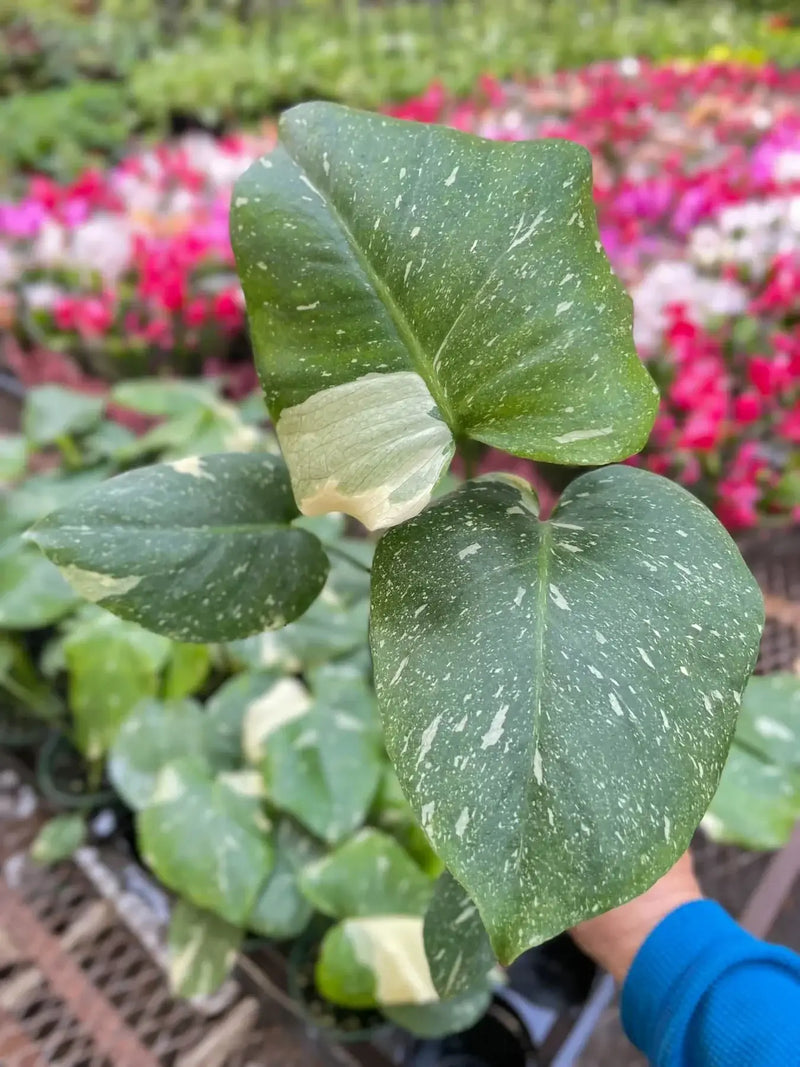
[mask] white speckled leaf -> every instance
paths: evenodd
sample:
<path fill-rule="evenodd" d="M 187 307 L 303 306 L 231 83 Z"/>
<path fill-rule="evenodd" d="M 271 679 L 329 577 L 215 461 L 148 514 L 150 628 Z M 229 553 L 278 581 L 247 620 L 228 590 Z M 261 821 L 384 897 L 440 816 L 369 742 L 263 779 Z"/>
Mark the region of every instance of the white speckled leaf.
<path fill-rule="evenodd" d="M 702 503 L 675 484 L 636 468 L 614 467 L 582 475 L 569 486 L 549 522 L 538 520 L 534 496 L 519 480 L 500 477 L 472 482 L 382 538 L 376 551 L 373 573 L 371 645 L 387 747 L 401 783 L 436 851 L 477 904 L 500 962 L 647 888 L 685 849 L 715 789 L 731 739 L 741 693 L 755 661 L 763 617 L 761 595 L 730 537 Z"/>
<path fill-rule="evenodd" d="M 214 914 L 197 907 L 185 899 L 179 899 L 174 906 L 171 915 L 168 936 L 169 961 L 168 974 L 172 992 L 183 997 L 209 996 L 217 991 L 232 970 L 242 939 L 242 930 Z"/>
<path fill-rule="evenodd" d="M 390 914 L 423 915 L 433 892 L 433 883 L 394 839 L 378 830 L 366 828 L 329 855 L 321 858 L 304 870 L 300 882 L 303 893 L 318 911 L 337 919 Z"/>
<path fill-rule="evenodd" d="M 733 743 L 717 791 L 701 824 L 707 836 L 720 843 L 733 844 L 747 849 L 770 850 L 782 848 L 787 842 L 800 815 L 800 771 L 765 760 L 739 744 Z"/>
<path fill-rule="evenodd" d="M 449 430 L 518 454 L 557 462 L 591 464 L 622 458 L 641 448 L 653 423 L 656 391 L 632 344 L 630 300 L 612 273 L 598 238 L 592 194 L 590 157 L 583 148 L 562 140 L 502 143 L 435 126 L 404 122 L 322 102 L 292 108 L 281 117 L 279 148 L 250 167 L 236 184 L 230 230 L 244 290 L 260 374 L 274 419 L 324 390 L 365 379 L 365 375 L 413 372 L 421 377 Z M 340 482 L 343 472 L 327 469 L 326 474 Z"/>
<path fill-rule="evenodd" d="M 264 706 L 265 731 L 262 735 L 260 768 L 271 803 L 294 816 L 313 833 L 332 844 L 339 842 L 363 822 L 378 785 L 382 768 L 380 745 L 375 731 L 376 713 L 374 696 L 362 678 L 351 671 L 329 667 L 316 672 L 314 697 L 302 702 L 290 687 L 303 688 L 293 679 L 285 679 L 277 683 Z"/>
<path fill-rule="evenodd" d="M 442 998 L 449 998 L 488 988 L 490 971 L 496 964 L 496 959 L 476 905 L 449 872 L 445 871 L 437 881 L 432 899 L 425 916 L 424 931 L 424 943 L 434 985 Z"/>
<path fill-rule="evenodd" d="M 243 926 L 274 863 L 274 852 L 259 800 L 236 792 L 222 780 L 213 778 L 202 760 L 195 757 L 185 757 L 169 764 L 160 771 L 150 803 L 136 818 L 141 853 L 162 883 L 200 907 L 211 911 L 235 925 Z"/>
<path fill-rule="evenodd" d="M 742 705 L 736 729 L 735 743 L 745 746 L 765 760 L 782 766 L 800 769 L 800 677 L 787 671 L 765 676 L 754 676 L 749 682 L 742 697 Z"/>
<path fill-rule="evenodd" d="M 278 458 L 265 455 L 225 454 L 185 459 L 131 471 L 92 488 L 80 498 L 49 515 L 34 528 L 33 538 L 78 592 L 111 611 L 155 631 L 183 641 L 230 640 L 284 625 L 304 612 L 323 588 L 328 569 L 327 558 L 318 539 L 309 532 L 289 526 L 298 515 L 285 466 Z"/>

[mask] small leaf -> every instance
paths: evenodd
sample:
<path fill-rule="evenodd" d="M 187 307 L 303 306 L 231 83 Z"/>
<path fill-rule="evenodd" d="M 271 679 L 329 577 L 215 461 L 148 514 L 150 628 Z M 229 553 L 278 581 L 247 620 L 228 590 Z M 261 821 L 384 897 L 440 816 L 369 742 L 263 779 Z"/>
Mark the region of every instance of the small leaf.
<path fill-rule="evenodd" d="M 170 763 L 160 771 L 151 803 L 137 815 L 138 838 L 144 859 L 163 883 L 200 907 L 209 910 L 237 926 L 244 926 L 262 886 L 272 870 L 274 855 L 257 798 L 248 799 L 212 777 L 200 759 L 188 757 Z"/>
<path fill-rule="evenodd" d="M 402 915 L 349 918 L 328 931 L 322 942 L 316 970 L 316 980 L 319 992 L 334 1003 L 353 1008 L 363 1008 L 435 1003 L 439 998 L 432 983 L 423 944 L 422 917 Z"/>
<path fill-rule="evenodd" d="M 204 755 L 205 721 L 199 705 L 189 700 L 172 703 L 162 703 L 152 699 L 139 702 L 119 728 L 109 754 L 108 774 L 116 790 L 133 810 L 140 810 L 148 805 L 152 799 L 159 773 L 169 763 L 186 755 L 202 759 Z"/>
<path fill-rule="evenodd" d="M 173 643 L 164 683 L 164 699 L 179 699 L 191 695 L 201 689 L 212 668 L 211 652 L 208 646 L 199 644 Z"/>
<path fill-rule="evenodd" d="M 307 866 L 302 873 L 300 881 L 302 892 L 317 910 L 336 919 L 382 915 L 423 915 L 429 903 L 434 885 L 393 838 L 374 829 L 366 828 L 328 855 Z"/>
<path fill-rule="evenodd" d="M 9 435 L 5 434 L 0 437 L 0 483 L 8 483 L 22 476 L 27 468 L 28 454 L 26 439 L 20 435 Z"/>
<path fill-rule="evenodd" d="M 491 1000 L 492 994 L 488 986 L 480 989 L 474 989 L 458 997 L 428 1005 L 412 1005 L 387 1007 L 383 1012 L 390 1021 L 421 1038 L 434 1039 L 461 1032 L 473 1026 L 485 1013 Z"/>
<path fill-rule="evenodd" d="M 421 403 L 413 419 L 429 437 L 430 458 L 420 455 L 404 503 L 431 486 L 448 444 L 422 413 L 437 410 L 454 437 L 470 437 L 518 455 L 560 463 L 599 464 L 621 459 L 643 447 L 656 411 L 656 390 L 632 347 L 631 301 L 613 274 L 599 240 L 592 195 L 591 158 L 584 148 L 563 140 L 495 142 L 436 126 L 396 120 L 325 103 L 310 103 L 283 113 L 277 148 L 238 179 L 233 200 L 231 232 L 262 383 L 280 435 L 285 417 L 289 418 L 289 468 L 311 488 L 326 476 L 332 504 L 347 510 L 356 487 L 352 468 L 362 457 L 332 449 L 323 457 L 310 454 L 323 431 L 297 409 L 311 398 L 334 421 L 345 415 L 344 436 L 351 441 L 357 428 L 335 390 L 348 385 L 377 412 L 368 375 L 385 375 L 387 393 L 399 396 L 398 383 L 415 375 Z M 388 461 L 383 455 L 379 480 L 367 479 L 370 497 L 403 481 L 410 441 Z M 379 434 L 395 442 L 409 413 L 402 403 L 383 427 L 361 427 L 375 448 Z M 381 521 L 396 518 L 389 506 Z"/>
<path fill-rule="evenodd" d="M 272 873 L 259 894 L 247 923 L 249 929 L 270 938 L 284 940 L 297 937 L 305 929 L 313 914 L 312 906 L 300 891 L 298 882 L 302 868 L 321 854 L 322 846 L 293 823 L 290 819 L 283 818 L 278 825 L 275 837 L 276 859 Z"/>
<path fill-rule="evenodd" d="M 86 835 L 86 824 L 82 814 L 63 814 L 50 819 L 39 832 L 31 847 L 30 854 L 33 861 L 42 865 L 49 865 L 70 858 L 83 843 Z"/>
<path fill-rule="evenodd" d="M 243 935 L 241 929 L 210 912 L 197 907 L 185 899 L 178 899 L 172 910 L 168 936 L 170 989 L 174 994 L 186 998 L 208 996 L 216 992 L 228 976 L 234 965 Z"/>
<path fill-rule="evenodd" d="M 230 678 L 213 694 L 206 704 L 206 749 L 215 767 L 233 769 L 241 766 L 244 758 L 243 742 L 244 738 L 244 722 L 249 709 L 268 693 L 278 680 L 279 676 L 276 672 L 253 671 Z"/>
<path fill-rule="evenodd" d="M 346 681 L 320 683 L 312 700 L 293 679 L 283 679 L 259 704 L 256 724 L 250 731 L 263 755 L 259 764 L 270 800 L 276 807 L 293 815 L 314 834 L 333 844 L 343 839 L 363 822 L 378 784 L 382 766 L 381 755 L 374 729 L 374 698 L 361 678 L 350 672 Z"/>
<path fill-rule="evenodd" d="M 158 688 L 158 672 L 146 650 L 130 640 L 125 632 L 103 626 L 80 631 L 67 639 L 64 644 L 69 687 L 69 705 L 74 719 L 73 742 L 90 761 L 96 761 L 106 753 L 114 741 L 121 726 L 136 705 L 143 699 L 155 696 Z"/>
<path fill-rule="evenodd" d="M 742 692 L 757 655 L 763 612 L 760 592 L 729 536 L 709 511 L 685 490 L 655 475 L 628 466 L 588 472 L 571 483 L 549 521 L 540 521 L 532 492 L 517 479 L 500 476 L 472 482 L 382 538 L 376 553 L 372 579 L 371 644 L 387 747 L 404 791 L 437 853 L 478 906 L 499 959 L 506 964 L 526 948 L 645 890 L 683 853 L 716 787 L 728 749 Z"/>
<path fill-rule="evenodd" d="M 100 421 L 105 405 L 102 397 L 93 396 L 57 385 L 43 385 L 28 391 L 22 418 L 24 434 L 33 447 L 41 447 L 51 444 L 64 436 L 78 436 L 94 428 Z"/>
<path fill-rule="evenodd" d="M 122 382 L 112 388 L 110 398 L 115 404 L 151 417 L 173 417 L 208 409 L 223 403 L 219 398 L 219 390 L 206 381 L 200 382 L 159 378 L 142 378 L 134 381 Z"/>
<path fill-rule="evenodd" d="M 736 729 L 735 743 L 743 745 L 766 761 L 784 767 L 792 767 L 800 771 L 800 677 L 788 672 L 780 672 L 766 676 L 755 676 L 750 679 L 744 693 Z"/>
<path fill-rule="evenodd" d="M 45 627 L 57 621 L 73 609 L 78 601 L 76 595 L 54 566 L 32 547 L 21 543 L 15 538 L 0 546 L 0 627 L 9 630 L 33 630 Z"/>
<path fill-rule="evenodd" d="M 437 881 L 431 902 L 425 916 L 424 931 L 424 943 L 434 985 L 444 1000 L 488 987 L 488 975 L 497 962 L 475 904 L 449 872 L 445 872 Z"/>
<path fill-rule="evenodd" d="M 735 742 L 732 747 L 716 793 L 702 822 L 703 831 L 714 841 L 750 849 L 767 850 L 782 848 L 787 842 L 800 815 L 800 771 L 767 761 Z"/>
<path fill-rule="evenodd" d="M 92 489 L 80 499 L 39 522 L 32 536 L 80 594 L 120 616 L 181 641 L 229 640 L 285 624 L 304 612 L 323 588 L 328 568 L 326 554 L 313 534 L 289 526 L 297 514 L 285 468 L 274 456 L 233 454 L 188 459 L 127 472 Z"/>

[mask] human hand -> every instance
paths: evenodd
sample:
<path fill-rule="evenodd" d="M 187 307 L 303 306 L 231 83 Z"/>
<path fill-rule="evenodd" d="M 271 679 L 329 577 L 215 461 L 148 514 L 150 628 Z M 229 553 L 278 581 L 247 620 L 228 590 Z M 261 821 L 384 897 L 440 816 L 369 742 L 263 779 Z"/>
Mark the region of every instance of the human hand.
<path fill-rule="evenodd" d="M 652 930 L 669 914 L 681 905 L 702 898 L 702 894 L 694 874 L 693 864 L 688 850 L 670 870 L 649 889 L 638 897 L 608 912 L 581 923 L 570 932 L 580 948 L 614 976 L 619 985 L 623 982 L 637 952 Z"/>

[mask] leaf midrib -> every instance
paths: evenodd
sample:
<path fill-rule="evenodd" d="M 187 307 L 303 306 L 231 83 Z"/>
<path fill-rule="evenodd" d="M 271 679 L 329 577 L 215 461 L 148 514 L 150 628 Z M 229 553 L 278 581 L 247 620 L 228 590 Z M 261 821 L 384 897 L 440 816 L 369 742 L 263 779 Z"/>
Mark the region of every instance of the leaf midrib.
<path fill-rule="evenodd" d="M 533 658 L 533 703 L 532 744 L 529 748 L 528 755 L 529 772 L 525 780 L 526 807 L 529 812 L 535 805 L 531 800 L 531 794 L 534 787 L 534 773 L 533 768 L 535 755 L 539 745 L 539 725 L 541 717 L 541 702 L 543 686 L 543 672 L 545 640 L 547 625 L 547 608 L 550 549 L 553 531 L 549 522 L 538 520 L 541 527 L 541 535 L 536 570 L 537 590 L 536 615 L 539 622 Z M 521 819 L 519 824 L 520 830 L 517 852 L 517 873 L 521 870 L 523 851 L 526 837 L 527 827 L 525 820 Z"/>
<path fill-rule="evenodd" d="M 355 259 L 373 287 L 390 318 L 401 341 L 411 355 L 416 370 L 424 380 L 447 424 L 453 432 L 458 433 L 453 410 L 447 397 L 440 385 L 433 370 L 433 361 L 414 332 L 404 313 L 397 303 L 389 288 L 357 241 L 347 221 L 333 202 L 327 190 L 319 189 L 284 140 L 283 147 L 288 157 L 308 182 L 312 184 L 341 231 Z"/>

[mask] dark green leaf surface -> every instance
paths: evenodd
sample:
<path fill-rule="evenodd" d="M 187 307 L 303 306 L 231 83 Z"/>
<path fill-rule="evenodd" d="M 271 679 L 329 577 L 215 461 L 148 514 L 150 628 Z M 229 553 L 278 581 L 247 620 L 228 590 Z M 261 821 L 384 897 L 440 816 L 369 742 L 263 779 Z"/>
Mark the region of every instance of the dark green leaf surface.
<path fill-rule="evenodd" d="M 373 407 L 371 374 L 397 375 L 398 408 L 384 420 L 390 438 L 394 415 L 399 429 L 427 405 L 400 403 L 410 373 L 422 378 L 430 404 L 456 436 L 469 436 L 514 453 L 564 463 L 603 463 L 626 456 L 642 447 L 652 424 L 656 403 L 655 389 L 634 351 L 631 335 L 631 302 L 612 273 L 599 241 L 593 203 L 590 158 L 584 149 L 563 140 L 502 143 L 435 126 L 406 122 L 319 102 L 294 108 L 281 117 L 279 148 L 252 166 L 237 182 L 232 211 L 232 238 L 245 294 L 261 377 L 274 418 L 330 388 L 329 417 L 342 420 L 339 435 L 363 435 L 368 429 L 346 390 L 359 380 L 367 405 Z M 325 430 L 318 420 L 308 431 L 319 436 Z M 292 414 L 292 434 L 303 429 Z M 331 468 L 332 485 L 343 471 Z"/>
<path fill-rule="evenodd" d="M 304 894 L 317 910 L 336 919 L 387 915 L 423 915 L 431 898 L 433 883 L 393 838 L 377 830 L 367 828 L 326 856 L 307 866 L 301 875 L 301 887 Z"/>
<path fill-rule="evenodd" d="M 225 454 L 183 460 L 128 472 L 90 490 L 81 499 L 46 517 L 35 529 L 34 539 L 82 595 L 121 616 L 155 631 L 185 641 L 229 640 L 285 624 L 304 612 L 323 588 L 329 564 L 319 541 L 306 531 L 289 527 L 297 513 L 285 467 L 278 459 L 265 455 Z"/>
<path fill-rule="evenodd" d="M 244 926 L 260 890 L 271 871 L 275 858 L 257 797 L 246 798 L 210 775 L 202 760 L 188 757 L 169 764 L 160 772 L 151 804 L 137 816 L 139 842 L 144 859 L 164 884 L 199 906 L 215 913 L 235 925 Z"/>
<path fill-rule="evenodd" d="M 534 496 L 518 479 L 495 477 L 471 483 L 381 539 L 373 568 L 371 642 L 387 747 L 401 782 L 436 851 L 476 903 L 501 961 L 643 891 L 674 862 L 686 847 L 716 787 L 729 746 L 742 693 L 755 661 L 763 618 L 761 595 L 728 534 L 697 499 L 667 480 L 631 467 L 616 467 L 585 474 L 570 484 L 549 522 L 539 521 Z"/>
<path fill-rule="evenodd" d="M 197 907 L 185 899 L 179 899 L 173 907 L 168 934 L 169 966 L 168 972 L 171 990 L 180 997 L 208 996 L 216 992 L 230 973 L 242 940 L 242 930 L 214 914 Z"/>
<path fill-rule="evenodd" d="M 108 774 L 116 790 L 133 810 L 141 810 L 151 801 L 159 773 L 168 763 L 185 756 L 204 757 L 205 723 L 201 707 L 191 700 L 170 703 L 150 699 L 140 702 L 122 723 L 111 748 L 108 763 Z"/>
<path fill-rule="evenodd" d="M 432 899 L 425 916 L 424 943 L 434 985 L 442 998 L 447 999 L 488 987 L 488 976 L 496 961 L 489 939 L 475 904 L 449 872 L 444 872 L 437 881 Z"/>

